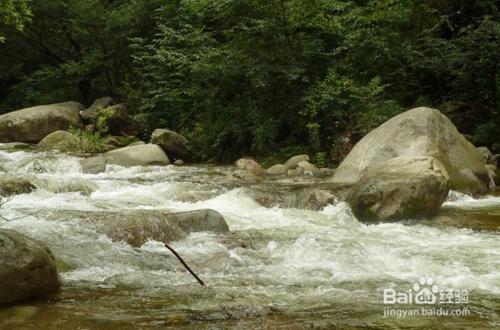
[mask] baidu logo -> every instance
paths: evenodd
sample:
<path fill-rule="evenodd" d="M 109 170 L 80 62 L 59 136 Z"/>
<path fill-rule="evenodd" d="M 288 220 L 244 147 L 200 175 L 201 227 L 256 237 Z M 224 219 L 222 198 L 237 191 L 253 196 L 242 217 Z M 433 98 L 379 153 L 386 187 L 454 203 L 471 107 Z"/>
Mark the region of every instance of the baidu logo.
<path fill-rule="evenodd" d="M 465 305 L 469 303 L 469 293 L 467 289 L 443 289 L 438 286 L 431 277 L 426 276 L 421 278 L 409 288 L 405 290 L 396 290 L 393 288 L 387 288 L 383 290 L 383 303 L 388 306 L 384 308 L 384 318 L 388 318 L 393 317 L 397 318 L 416 317 L 471 316 L 471 309 Z"/>
<path fill-rule="evenodd" d="M 462 290 L 440 289 L 431 277 L 421 277 L 418 282 L 414 283 L 411 289 L 404 291 L 397 291 L 392 288 L 386 288 L 383 292 L 383 304 L 413 304 L 418 305 L 449 304 L 466 304 L 469 302 L 468 295 L 468 290 L 464 289 Z"/>

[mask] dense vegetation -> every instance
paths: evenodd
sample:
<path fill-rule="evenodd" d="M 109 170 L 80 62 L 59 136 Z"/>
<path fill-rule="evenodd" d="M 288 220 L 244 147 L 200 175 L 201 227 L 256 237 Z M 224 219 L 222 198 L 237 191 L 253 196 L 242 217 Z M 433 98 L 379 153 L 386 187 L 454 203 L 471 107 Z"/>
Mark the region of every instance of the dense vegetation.
<path fill-rule="evenodd" d="M 0 111 L 4 112 L 31 105 L 77 99 L 88 106 L 97 97 L 109 95 L 127 103 L 147 135 L 152 128 L 163 126 L 178 130 L 190 137 L 202 158 L 233 159 L 244 154 L 267 156 L 278 151 L 284 154 L 305 151 L 315 155 L 317 162 L 335 161 L 344 155 L 354 141 L 389 117 L 410 107 L 424 105 L 436 107 L 447 101 L 460 101 L 477 110 L 470 133 L 477 144 L 486 145 L 500 153 L 499 110 L 500 3 L 494 0 L 150 0 L 39 0 L 23 1 L 1 0 L 0 5 Z"/>

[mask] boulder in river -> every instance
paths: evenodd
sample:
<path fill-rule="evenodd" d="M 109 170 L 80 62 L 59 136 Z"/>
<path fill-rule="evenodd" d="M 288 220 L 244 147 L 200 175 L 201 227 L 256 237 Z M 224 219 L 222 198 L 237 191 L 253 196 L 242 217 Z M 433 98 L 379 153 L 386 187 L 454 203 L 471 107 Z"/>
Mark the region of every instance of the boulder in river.
<path fill-rule="evenodd" d="M 29 149 L 33 147 L 33 145 L 28 143 L 20 142 L 12 142 L 8 143 L 4 143 L 0 144 L 0 150 L 20 150 Z"/>
<path fill-rule="evenodd" d="M 247 170 L 236 170 L 231 173 L 231 179 L 237 179 L 237 182 L 240 183 L 257 184 L 262 182 L 263 181 L 263 177 L 261 175 L 257 175 L 252 172 L 253 171 Z"/>
<path fill-rule="evenodd" d="M 0 176 L 0 196 L 8 197 L 7 196 L 29 193 L 37 189 L 35 185 L 29 180 L 25 178 L 18 177 Z"/>
<path fill-rule="evenodd" d="M 80 140 L 77 136 L 72 133 L 61 130 L 53 132 L 48 135 L 41 140 L 37 145 L 42 148 L 53 149 L 57 149 L 64 152 L 79 152 L 81 148 L 80 147 Z"/>
<path fill-rule="evenodd" d="M 140 145 L 130 146 L 106 152 L 103 156 L 106 160 L 108 164 L 113 164 L 123 166 L 136 166 L 159 165 L 166 165 L 170 164 L 170 160 L 165 153 L 162 148 L 154 144 L 146 144 L 144 145 Z"/>
<path fill-rule="evenodd" d="M 267 169 L 267 173 L 271 175 L 282 175 L 286 174 L 287 170 L 286 166 L 285 166 L 282 164 L 276 164 Z"/>
<path fill-rule="evenodd" d="M 346 199 L 356 217 L 362 221 L 388 221 L 423 218 L 437 214 L 449 191 L 449 184 L 448 173 L 444 167 L 438 160 L 431 157 L 397 157 L 371 167 L 363 173 L 360 179 L 349 194 Z"/>
<path fill-rule="evenodd" d="M 353 149 L 337 169 L 333 177 L 333 182 L 340 184 L 356 184 L 367 170 L 391 159 L 399 156 L 410 157 L 427 156 L 436 158 L 442 163 L 449 175 L 451 189 L 462 192 L 479 193 L 488 191 L 488 175 L 483 158 L 473 145 L 465 139 L 463 135 L 459 133 L 451 121 L 437 110 L 422 107 L 410 110 L 392 118 L 365 136 Z"/>
<path fill-rule="evenodd" d="M 300 155 L 297 155 L 292 157 L 285 162 L 284 165 L 287 169 L 295 169 L 301 161 L 309 161 L 310 159 L 310 157 L 308 155 L 304 154 Z"/>
<path fill-rule="evenodd" d="M 60 219 L 64 221 L 77 221 L 80 223 L 86 223 L 94 227 L 97 232 L 102 233 L 116 241 L 123 241 L 133 246 L 138 247 L 150 240 L 154 240 L 166 243 L 186 238 L 190 233 L 197 232 L 208 231 L 218 233 L 225 233 L 229 231 L 227 224 L 222 215 L 216 211 L 209 209 L 203 209 L 194 211 L 180 212 L 171 212 L 151 210 L 124 210 L 120 212 L 67 211 L 61 210 L 54 211 L 48 210 L 40 210 L 41 216 L 48 217 L 52 219 Z"/>
<path fill-rule="evenodd" d="M 174 159 L 178 159 L 189 160 L 191 157 L 191 148 L 188 140 L 182 135 L 178 133 L 168 129 L 155 129 L 152 134 L 151 139 L 151 143 L 158 145 L 166 152 L 168 156 Z"/>
<path fill-rule="evenodd" d="M 66 130 L 71 127 L 83 127 L 83 124 L 78 113 L 84 108 L 80 103 L 74 102 L 64 102 L 55 104 L 38 106 L 14 111 L 6 114 L 0 115 L 0 142 L 20 142 L 37 143 L 49 134 L 58 130 Z"/>
<path fill-rule="evenodd" d="M 297 168 L 298 168 L 302 169 L 303 173 L 307 175 L 316 175 L 319 173 L 319 169 L 315 166 L 307 161 L 302 161 L 297 164 Z"/>
<path fill-rule="evenodd" d="M 264 176 L 267 174 L 263 167 L 257 162 L 254 160 L 250 158 L 241 158 L 236 161 L 235 164 L 238 169 L 244 171 L 248 171 L 252 173 L 253 175 L 258 176 Z"/>
<path fill-rule="evenodd" d="M 10 304 L 30 299 L 41 298 L 59 291 L 60 287 L 60 282 L 54 257 L 48 248 L 43 244 L 17 232 L 12 230 L 0 229 L 0 304 Z"/>

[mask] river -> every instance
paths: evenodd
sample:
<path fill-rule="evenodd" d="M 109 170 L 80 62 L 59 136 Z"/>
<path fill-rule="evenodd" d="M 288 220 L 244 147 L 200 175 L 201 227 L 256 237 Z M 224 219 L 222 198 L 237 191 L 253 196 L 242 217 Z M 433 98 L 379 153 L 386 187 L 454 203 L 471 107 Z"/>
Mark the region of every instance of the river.
<path fill-rule="evenodd" d="M 335 328 L 392 329 L 440 328 L 469 329 L 500 329 L 500 197 L 494 195 L 475 198 L 452 192 L 442 210 L 445 220 L 368 225 L 358 221 L 343 202 L 333 203 L 319 210 L 299 208 L 280 204 L 263 206 L 254 195 L 268 192 L 270 197 L 296 185 L 292 179 L 277 180 L 254 187 L 239 187 L 225 180 L 231 168 L 212 166 L 121 167 L 111 166 L 102 174 L 82 174 L 78 157 L 52 152 L 0 150 L 0 164 L 8 173 L 3 175 L 29 177 L 38 188 L 35 192 L 14 196 L 0 211 L 2 216 L 9 219 L 24 217 L 11 221 L 0 220 L 0 227 L 14 229 L 46 243 L 55 254 L 64 286 L 59 296 L 0 310 L 0 329 L 141 329 L 164 328 L 199 329 L 331 329 Z M 143 209 L 180 211 L 210 208 L 220 212 L 229 224 L 230 234 L 198 233 L 171 244 L 209 286 L 201 288 L 161 243 L 151 241 L 138 248 L 111 240 L 88 225 L 69 220 L 66 212 L 58 216 L 58 210 L 87 211 L 120 211 Z M 441 288 L 468 293 L 468 302 L 459 304 L 432 304 L 424 307 L 467 310 L 467 316 L 383 316 L 386 308 L 409 309 L 406 304 L 388 305 L 383 303 L 383 291 L 389 288 L 402 292 L 410 291 L 420 278 L 430 279 Z M 299 185 L 311 187 L 321 184 L 312 179 L 302 179 Z"/>

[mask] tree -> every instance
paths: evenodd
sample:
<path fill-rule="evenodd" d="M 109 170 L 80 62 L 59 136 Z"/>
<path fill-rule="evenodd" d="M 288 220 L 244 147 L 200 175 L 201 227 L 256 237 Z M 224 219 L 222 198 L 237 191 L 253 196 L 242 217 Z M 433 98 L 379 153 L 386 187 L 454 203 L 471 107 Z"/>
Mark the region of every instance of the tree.
<path fill-rule="evenodd" d="M 25 24 L 24 33 L 12 33 L 11 40 L 4 50 L 4 57 L 10 60 L 0 63 L 0 71 L 5 79 L 9 80 L 15 77 L 14 85 L 7 100 L 7 105 L 25 105 L 75 99 L 89 104 L 97 96 L 108 95 L 115 96 L 119 95 L 122 81 L 129 72 L 130 61 L 129 38 L 150 33 L 155 24 L 151 14 L 158 6 L 158 1 L 132 0 L 107 1 L 93 0 L 84 1 L 72 0 L 56 0 L 52 1 L 32 0 L 33 19 Z M 17 61 L 18 54 L 23 54 L 23 61 Z"/>
<path fill-rule="evenodd" d="M 22 31 L 24 27 L 25 22 L 31 17 L 31 11 L 29 5 L 29 0 L 0 0 L 0 28 L 2 25 L 7 26 L 13 26 L 20 31 Z M 0 32 L 0 43 L 5 42 L 5 38 Z"/>

